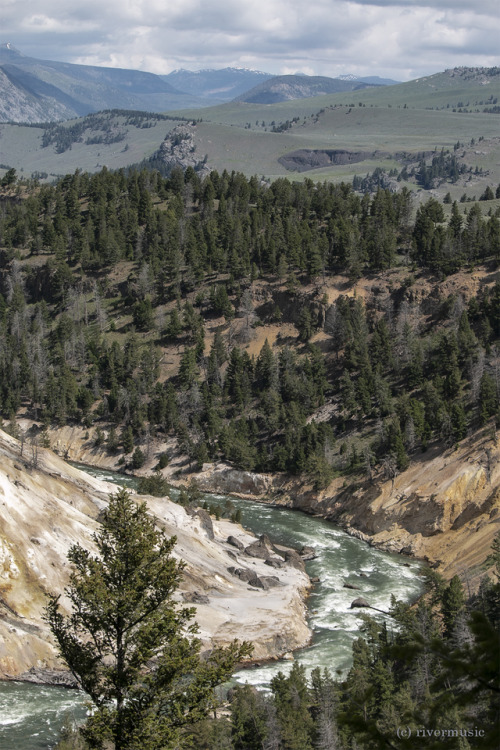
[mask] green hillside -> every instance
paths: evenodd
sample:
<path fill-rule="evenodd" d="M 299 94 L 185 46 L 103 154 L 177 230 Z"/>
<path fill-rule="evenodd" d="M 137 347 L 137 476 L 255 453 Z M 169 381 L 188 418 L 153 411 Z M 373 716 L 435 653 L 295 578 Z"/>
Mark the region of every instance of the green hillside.
<path fill-rule="evenodd" d="M 49 126 L 7 124 L 0 126 L 0 173 L 8 168 L 15 168 L 17 172 L 27 177 L 34 174 L 46 180 L 78 170 L 91 172 L 99 171 L 104 166 L 110 169 L 120 169 L 149 157 L 156 151 L 167 134 L 180 121 L 155 114 L 131 112 L 127 113 L 114 112 L 94 115 Z"/>
<path fill-rule="evenodd" d="M 482 69 L 458 68 L 397 85 L 376 87 L 358 91 L 330 94 L 305 100 L 295 100 L 268 105 L 250 105 L 255 109 L 247 109 L 246 112 L 253 111 L 257 117 L 268 121 L 290 119 L 296 116 L 301 118 L 315 113 L 322 107 L 345 105 L 359 105 L 385 107 L 424 109 L 458 109 L 483 112 L 498 105 L 494 100 L 500 98 L 500 68 Z M 244 103 L 234 103 L 203 109 L 202 118 L 216 121 L 244 125 L 248 120 L 245 116 Z M 189 115 L 194 116 L 197 111 L 193 110 Z M 254 118 L 250 123 L 253 128 Z"/>
<path fill-rule="evenodd" d="M 465 194 L 467 199 L 479 198 L 488 187 L 495 189 L 500 181 L 500 150 L 498 102 L 500 79 L 497 69 L 457 69 L 407 83 L 344 94 L 329 95 L 268 105 L 235 102 L 199 110 L 184 110 L 171 113 L 164 122 L 161 115 L 132 115 L 117 111 L 73 121 L 60 125 L 80 132 L 68 148 L 61 148 L 56 138 L 47 145 L 47 128 L 3 125 L 0 132 L 0 164 L 4 169 L 12 167 L 26 176 L 36 173 L 50 177 L 81 169 L 92 172 L 104 166 L 114 169 L 140 163 L 154 155 L 167 135 L 173 130 L 171 145 L 180 137 L 173 128 L 186 119 L 197 121 L 192 144 L 198 162 L 210 169 L 239 171 L 248 176 L 257 175 L 271 179 L 285 175 L 294 180 L 312 179 L 335 181 L 361 179 L 383 170 L 382 186 L 396 188 L 405 185 L 412 190 L 434 188 L 443 197 L 449 191 L 457 201 Z M 461 178 L 436 180 L 425 185 L 413 176 L 422 158 L 428 166 L 442 150 L 457 159 Z M 343 159 L 331 154 L 336 151 L 350 153 Z"/>

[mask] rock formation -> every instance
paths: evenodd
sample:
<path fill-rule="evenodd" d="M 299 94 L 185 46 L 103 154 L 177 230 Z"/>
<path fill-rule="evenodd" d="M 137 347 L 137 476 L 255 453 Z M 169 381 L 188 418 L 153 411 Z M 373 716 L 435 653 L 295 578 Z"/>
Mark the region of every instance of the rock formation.
<path fill-rule="evenodd" d="M 91 477 L 72 467 L 48 450 L 23 446 L 0 430 L 0 678 L 16 677 L 31 670 L 31 678 L 52 680 L 50 671 L 61 667 L 42 615 L 46 592 L 63 592 L 68 576 L 67 550 L 75 542 L 92 549 L 92 534 L 98 527 L 98 515 L 116 486 Z M 229 521 L 208 521 L 204 514 L 189 515 L 183 507 L 163 498 L 140 498 L 146 500 L 150 511 L 169 535 L 176 534 L 175 556 L 185 561 L 187 565 L 178 598 L 196 604 L 200 635 L 207 649 L 212 644 L 226 644 L 235 638 L 254 642 L 253 659 L 269 659 L 307 644 L 311 635 L 305 619 L 304 595 L 309 585 L 308 577 L 294 566 L 284 565 L 271 576 L 265 560 L 248 556 L 237 547 L 226 543 L 231 535 L 245 548 L 255 543 L 255 537 Z M 228 572 L 230 565 L 250 570 L 248 582 Z"/>
<path fill-rule="evenodd" d="M 196 146 L 194 138 L 195 126 L 187 123 L 175 127 L 168 133 L 158 152 L 158 157 L 165 165 L 168 170 L 172 170 L 176 167 L 181 167 L 184 171 L 187 167 L 191 167 L 197 171 L 201 177 L 205 176 L 211 171 L 206 167 L 204 158 L 200 159 L 198 154 L 196 154 Z"/>

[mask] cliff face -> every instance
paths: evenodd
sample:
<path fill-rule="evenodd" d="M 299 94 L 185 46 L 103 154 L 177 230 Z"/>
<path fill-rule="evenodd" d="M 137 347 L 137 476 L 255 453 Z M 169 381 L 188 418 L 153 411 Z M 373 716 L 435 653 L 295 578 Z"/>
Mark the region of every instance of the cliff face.
<path fill-rule="evenodd" d="M 223 465 L 208 465 L 196 477 L 200 486 L 206 490 L 231 492 L 299 509 L 328 518 L 373 545 L 395 552 L 402 552 L 426 559 L 438 566 L 441 573 L 449 578 L 456 574 L 472 578 L 489 553 L 493 538 L 500 530 L 500 436 L 492 436 L 491 428 L 486 428 L 462 442 L 459 448 L 433 454 L 431 450 L 413 462 L 408 469 L 391 480 L 376 479 L 344 485 L 344 478 L 336 480 L 323 492 L 317 493 L 311 487 L 283 477 L 240 472 Z"/>
<path fill-rule="evenodd" d="M 116 487 L 91 477 L 68 465 L 50 451 L 41 449 L 35 454 L 25 444 L 23 452 L 19 443 L 0 431 L 0 679 L 17 676 L 34 667 L 40 670 L 62 667 L 42 615 L 46 592 L 63 592 L 70 568 L 66 558 L 69 547 L 77 542 L 92 549 L 92 534 L 97 527 L 97 516 Z M 226 521 L 212 522 L 202 514 L 192 515 L 166 498 L 145 498 L 150 511 L 168 534 L 177 536 L 175 556 L 186 561 L 187 566 L 178 599 L 195 603 L 201 638 L 208 647 L 211 643 L 224 644 L 235 638 L 252 641 L 255 645 L 253 659 L 273 658 L 309 642 L 310 632 L 306 624 L 303 597 L 310 582 L 303 571 L 288 565 L 273 569 L 262 559 L 248 556 L 244 549 L 256 540 L 239 526 Z M 226 541 L 232 535 L 239 543 L 236 547 Z M 243 569 L 249 573 L 242 578 L 234 572 Z M 267 583 L 271 573 L 277 579 Z"/>
<path fill-rule="evenodd" d="M 463 441 L 457 449 L 451 448 L 444 452 L 437 448 L 418 455 L 406 470 L 391 481 L 376 475 L 372 480 L 348 482 L 346 486 L 344 477 L 334 480 L 328 488 L 318 493 L 309 485 L 285 475 L 244 472 L 222 463 L 205 465 L 202 471 L 178 481 L 184 483 L 194 477 L 202 490 L 232 494 L 295 508 L 327 518 L 375 546 L 420 557 L 438 565 L 440 572 L 449 578 L 456 574 L 469 577 L 474 576 L 489 553 L 493 538 L 500 530 L 500 438 L 489 425 Z M 67 452 L 76 460 L 105 467 L 116 468 L 116 458 L 94 448 L 83 437 L 83 430 L 65 427 L 50 432 L 51 445 L 61 453 Z M 174 483 L 179 464 L 173 461 L 163 472 Z M 144 467 L 144 474 L 151 470 Z"/>
<path fill-rule="evenodd" d="M 266 475 L 239 471 L 225 464 L 207 465 L 194 477 L 203 490 L 230 493 L 303 510 L 326 517 L 374 546 L 427 559 L 447 578 L 457 574 L 476 587 L 481 565 L 489 553 L 492 540 L 500 530 L 500 440 L 488 427 L 465 440 L 459 448 L 440 453 L 429 450 L 392 481 L 376 478 L 344 486 L 344 478 L 338 479 L 322 492 L 283 475 Z M 33 667 L 49 668 L 61 666 L 41 616 L 46 592 L 63 592 L 68 573 L 66 553 L 73 542 L 92 546 L 91 535 L 97 527 L 96 516 L 116 487 L 93 478 L 66 464 L 50 451 L 39 449 L 36 456 L 26 444 L 22 455 L 19 443 L 0 431 L 0 677 L 16 676 Z M 176 555 L 189 563 L 179 597 L 196 605 L 203 641 L 224 644 L 236 637 L 255 642 L 254 659 L 270 658 L 306 644 L 309 638 L 302 595 L 309 584 L 304 573 L 292 567 L 270 568 L 263 559 L 248 556 L 243 550 L 256 539 L 228 521 L 214 522 L 188 512 L 166 499 L 147 498 L 148 507 L 168 533 L 177 535 Z M 52 444 L 78 458 L 99 465 L 102 455 L 84 453 L 79 435 L 64 430 L 51 436 Z M 264 579 L 271 574 L 279 577 L 279 585 L 256 588 L 250 579 Z M 240 544 L 226 542 L 233 535 Z"/>
<path fill-rule="evenodd" d="M 386 480 L 379 475 L 370 480 L 350 482 L 344 487 L 345 477 L 337 479 L 323 492 L 315 492 L 310 485 L 280 474 L 261 474 L 241 471 L 225 464 L 205 464 L 204 470 L 193 476 L 201 488 L 209 492 L 233 494 L 298 509 L 325 517 L 375 546 L 396 552 L 404 552 L 437 564 L 441 573 L 449 578 L 456 574 L 471 576 L 488 555 L 494 537 L 500 530 L 500 435 L 492 433 L 492 426 L 488 425 L 463 441 L 458 448 L 445 451 L 430 449 L 413 460 L 408 469 L 391 480 Z M 61 453 L 68 451 L 71 457 L 82 462 L 112 468 L 117 460 L 83 440 L 83 430 L 65 427 L 51 432 L 50 437 L 52 446 Z M 175 460 L 163 472 L 172 482 L 179 467 Z"/>
<path fill-rule="evenodd" d="M 350 494 L 343 491 L 332 509 L 335 519 L 370 536 L 371 544 L 395 551 L 401 551 L 425 558 L 436 564 L 447 578 L 457 574 L 464 578 L 473 578 L 489 553 L 494 536 L 500 531 L 500 440 L 489 436 L 486 430 L 465 442 L 456 450 L 452 449 L 440 455 L 422 457 L 392 481 L 381 482 L 371 487 L 365 485 L 357 488 Z M 323 497 L 320 504 L 330 505 L 332 499 Z"/>

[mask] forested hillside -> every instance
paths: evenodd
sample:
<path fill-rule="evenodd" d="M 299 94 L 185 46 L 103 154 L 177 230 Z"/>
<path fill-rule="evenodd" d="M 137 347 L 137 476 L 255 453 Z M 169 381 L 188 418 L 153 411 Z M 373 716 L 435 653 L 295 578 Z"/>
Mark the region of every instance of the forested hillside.
<path fill-rule="evenodd" d="M 235 173 L 212 173 L 202 181 L 191 167 L 165 178 L 155 172 L 73 173 L 52 186 L 17 181 L 13 170 L 2 181 L 0 228 L 0 412 L 15 432 L 14 418 L 23 415 L 43 426 L 84 423 L 90 438 L 135 468 L 142 466 L 154 443 L 174 437 L 193 468 L 219 458 L 245 469 L 306 475 L 321 489 L 338 473 L 348 476 L 383 471 L 390 478 L 434 443 L 444 448 L 462 440 L 467 433 L 499 417 L 500 284 L 496 271 L 500 257 L 500 223 L 496 201 L 452 205 L 446 217 L 440 202 L 431 197 L 414 214 L 409 190 L 360 195 L 348 185 L 294 183 L 281 179 L 269 184 Z"/>

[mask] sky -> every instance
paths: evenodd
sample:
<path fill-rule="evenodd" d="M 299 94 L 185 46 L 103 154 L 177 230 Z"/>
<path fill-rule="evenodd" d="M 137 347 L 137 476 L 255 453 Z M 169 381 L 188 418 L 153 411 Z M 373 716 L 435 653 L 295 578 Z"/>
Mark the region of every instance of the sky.
<path fill-rule="evenodd" d="M 498 0 L 244 0 L 104 0 L 6 0 L 0 0 L 0 43 L 9 42 L 24 54 L 32 57 L 83 64 L 136 69 L 161 74 L 180 68 L 192 70 L 232 66 L 256 69 L 277 75 L 297 73 L 332 76 L 347 74 L 384 76 L 402 81 L 409 80 L 457 66 L 500 66 L 500 17 Z"/>

